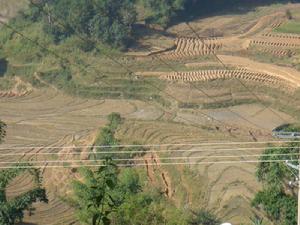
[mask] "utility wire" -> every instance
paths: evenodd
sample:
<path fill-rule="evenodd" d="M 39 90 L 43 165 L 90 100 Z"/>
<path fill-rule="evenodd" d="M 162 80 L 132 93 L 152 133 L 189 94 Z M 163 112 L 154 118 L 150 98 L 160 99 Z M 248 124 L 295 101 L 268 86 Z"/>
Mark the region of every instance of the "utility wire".
<path fill-rule="evenodd" d="M 196 162 L 176 162 L 158 163 L 160 164 L 153 163 L 149 163 L 129 164 L 116 164 L 116 166 L 121 167 L 136 167 L 153 166 L 157 166 L 157 165 L 161 166 L 182 165 L 201 165 L 222 164 L 239 164 L 248 163 L 246 164 L 253 163 L 279 163 L 287 161 L 285 160 L 243 160 L 241 161 L 216 161 Z M 19 168 L 23 169 L 38 168 L 70 168 L 91 167 L 104 167 L 107 165 L 101 164 L 97 165 L 93 164 L 87 164 L 85 165 L 56 165 L 30 166 L 17 166 L 19 165 L 13 166 L 0 166 L 0 169 L 8 169 Z M 297 159 L 293 160 L 289 160 L 290 162 L 294 162 L 299 160 Z"/>
<path fill-rule="evenodd" d="M 61 23 L 59 19 L 58 19 L 53 16 L 50 17 L 54 20 L 54 21 L 65 29 L 72 29 L 72 30 L 77 37 L 86 42 L 87 41 L 91 40 L 83 36 L 75 29 L 70 26 L 66 26 L 65 24 Z M 135 74 L 135 72 L 133 71 L 127 66 L 117 60 L 110 55 L 105 52 L 102 52 L 105 56 L 120 66 L 128 71 L 130 75 Z M 267 130 L 267 129 L 252 122 L 243 116 L 236 112 L 228 108 L 225 109 L 229 111 L 250 124 L 260 129 Z M 202 93 L 207 97 L 211 99 L 215 102 L 217 102 L 217 100 L 212 96 L 202 89 L 201 89 L 195 85 L 191 85 L 195 88 Z M 175 68 L 156 55 L 152 55 L 156 58 L 171 69 L 173 71 L 176 73 L 180 73 Z M 30 1 L 30 3 L 37 8 L 46 15 L 50 13 L 46 11 L 40 5 L 35 3 L 31 0 Z M 181 100 L 179 100 L 173 96 L 168 93 L 167 95 L 172 98 L 176 100 L 174 101 L 181 102 Z M 209 116 L 210 118 L 219 122 L 221 121 L 216 119 L 210 116 Z M 96 46 L 94 47 L 98 50 L 101 50 Z M 224 121 L 220 122 L 226 125 Z M 149 48 L 145 47 L 145 48 L 149 50 Z M 230 125 L 227 124 L 227 126 L 232 126 Z M 203 113 L 199 111 L 201 114 Z"/>
<path fill-rule="evenodd" d="M 234 80 L 235 79 L 250 93 L 266 108 L 264 109 L 269 109 L 270 111 L 284 122 L 287 123 L 287 121 L 280 115 L 271 108 L 258 97 L 250 88 L 239 79 L 234 76 Z M 185 22 L 185 23 L 189 29 L 193 32 L 201 43 L 209 49 L 209 47 L 205 42 L 195 30 L 188 22 Z M 226 69 L 228 69 L 224 62 L 217 56 L 217 55 L 213 50 L 212 53 L 219 63 Z"/>
<path fill-rule="evenodd" d="M 205 159 L 210 159 L 229 158 L 244 158 L 261 157 L 268 156 L 272 157 L 277 156 L 275 157 L 282 156 L 299 156 L 300 154 L 300 153 L 280 153 L 276 154 L 259 154 L 237 155 L 224 155 L 210 156 L 212 155 L 206 156 L 192 156 L 170 157 L 159 157 L 159 160 L 169 160 L 173 161 L 180 160 L 184 160 Z M 92 159 L 74 160 L 63 159 L 59 160 L 39 160 L 17 161 L 1 161 L 0 164 L 20 164 L 27 163 L 32 164 L 47 163 L 73 163 L 94 162 L 103 162 L 106 160 L 104 159 Z M 129 158 L 125 159 L 119 158 L 112 158 L 113 161 L 124 161 L 133 162 L 140 161 L 144 161 L 147 159 L 141 158 Z M 159 164 L 161 163 L 156 163 Z"/>
<path fill-rule="evenodd" d="M 61 60 L 62 63 L 67 63 L 70 65 L 72 65 L 78 68 L 81 72 L 88 73 L 88 72 L 86 68 L 89 65 L 81 66 L 76 63 L 72 63 L 69 59 L 58 54 L 54 51 L 49 48 L 48 48 L 41 44 L 37 41 L 34 40 L 20 32 L 19 31 L 8 24 L 2 21 L 0 21 L 0 25 L 1 24 L 20 36 L 24 39 L 34 44 L 43 50 L 47 51 L 48 52 L 56 57 Z M 92 67 L 97 74 L 99 74 L 103 76 L 106 76 L 101 71 L 95 70 L 96 69 Z M 102 82 L 108 85 L 111 85 L 105 81 L 102 80 Z"/>
<path fill-rule="evenodd" d="M 11 153 L 0 153 L 0 157 L 13 156 L 40 156 L 44 155 L 46 156 L 51 155 L 49 156 L 58 155 L 74 155 L 88 154 L 92 155 L 113 154 L 122 154 L 143 153 L 176 153 L 180 152 L 189 153 L 206 152 L 204 153 L 211 152 L 225 152 L 230 151 L 228 152 L 237 151 L 257 151 L 261 150 L 278 149 L 295 149 L 299 147 L 259 147 L 257 148 L 229 148 L 225 149 L 221 148 L 212 149 L 214 148 L 206 149 L 175 149 L 153 150 L 148 150 L 126 151 L 128 150 L 122 151 L 109 151 L 87 152 L 35 152 L 37 153 L 33 152 Z"/>
<path fill-rule="evenodd" d="M 300 140 L 286 141 L 281 140 L 277 140 L 275 141 L 261 141 L 253 142 L 255 141 L 235 142 L 214 142 L 192 143 L 178 143 L 156 144 L 127 144 L 121 145 L 123 144 L 117 145 L 92 145 L 70 146 L 28 146 L 0 147 L 0 150 L 4 150 L 23 149 L 31 149 L 35 148 L 52 149 L 66 149 L 87 148 L 115 148 L 136 147 L 155 147 L 182 146 L 212 146 L 217 145 L 215 146 L 222 145 L 247 145 L 268 144 L 275 144 L 296 143 L 300 143 Z"/>
<path fill-rule="evenodd" d="M 0 21 L 0 25 L 1 24 L 10 29 L 19 35 L 23 38 L 35 44 L 41 48 L 47 51 L 57 57 L 67 62 L 68 64 L 73 65 L 80 68 L 82 71 L 82 69 L 78 64 L 74 64 L 70 62 L 71 61 L 64 57 L 62 57 L 53 51 L 28 37 L 11 26 L 4 22 Z M 157 86 L 146 80 L 144 80 L 144 81 L 157 90 L 165 94 L 176 101 L 180 102 L 180 100 L 179 100 L 171 94 L 165 91 Z M 198 111 L 200 114 L 206 118 L 210 118 L 211 120 L 219 122 L 219 123 L 224 125 L 226 127 L 228 126 L 231 127 L 233 126 L 227 124 L 222 121 L 211 116 L 203 112 L 199 111 Z M 202 130 L 202 127 L 198 125 L 195 125 L 195 121 L 190 120 L 186 118 L 180 116 L 176 114 L 176 117 L 180 119 L 190 123 L 190 125 L 200 129 Z M 165 113 L 169 113 L 166 110 L 162 109 Z M 103 82 L 109 85 L 111 85 L 107 83 L 103 81 Z"/>

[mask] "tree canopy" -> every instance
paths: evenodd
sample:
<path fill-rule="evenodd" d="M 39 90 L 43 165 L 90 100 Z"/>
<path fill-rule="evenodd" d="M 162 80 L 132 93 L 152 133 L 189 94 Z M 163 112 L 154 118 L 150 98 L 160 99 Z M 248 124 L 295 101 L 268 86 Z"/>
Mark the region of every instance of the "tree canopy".
<path fill-rule="evenodd" d="M 149 24 L 157 24 L 165 28 L 175 21 L 184 22 L 193 17 L 202 16 L 210 12 L 217 12 L 240 6 L 247 6 L 239 8 L 252 8 L 259 4 L 267 4 L 276 0 L 247 1 L 237 0 L 143 0 L 139 1 L 135 0 L 62 0 L 31 0 L 32 4 L 28 11 L 24 13 L 24 18 L 30 19 L 33 22 L 43 22 L 44 31 L 52 36 L 55 42 L 58 43 L 76 34 L 84 38 L 83 49 L 88 50 L 93 49 L 94 45 L 99 42 L 110 45 L 115 48 L 124 49 L 134 40 L 134 25 L 137 21 L 138 15 L 140 12 L 137 8 L 142 9 L 140 14 L 145 14 L 144 21 Z M 288 0 L 278 0 L 278 2 L 283 2 Z"/>
<path fill-rule="evenodd" d="M 84 168 L 80 169 L 80 174 L 82 179 L 73 181 L 73 190 L 74 194 L 70 201 L 77 211 L 77 216 L 80 222 L 84 224 L 101 225 L 111 224 L 114 225 L 155 225 L 160 224 L 173 225 L 177 224 L 184 225 L 192 224 L 209 225 L 219 225 L 219 220 L 213 214 L 204 210 L 193 212 L 176 208 L 164 195 L 162 191 L 158 188 L 153 188 L 152 185 L 148 186 L 145 178 L 145 174 L 131 166 L 129 161 L 120 161 L 120 159 L 138 157 L 143 154 L 144 149 L 134 148 L 113 148 L 113 145 L 119 144 L 121 142 L 115 138 L 115 133 L 124 120 L 118 113 L 111 113 L 108 117 L 108 122 L 106 126 L 101 129 L 94 145 L 101 146 L 112 146 L 109 148 L 97 148 L 98 153 L 102 151 L 108 152 L 107 154 L 96 154 L 95 159 L 101 159 L 104 164 L 100 166 L 95 170 Z M 117 167 L 111 159 L 118 159 L 118 163 L 129 165 L 125 168 Z M 126 150 L 126 154 L 116 154 L 116 151 L 123 151 Z M 113 149 L 114 154 L 109 154 L 110 149 Z M 131 149 L 140 153 L 130 153 Z"/>
<path fill-rule="evenodd" d="M 132 26 L 136 19 L 136 12 L 134 2 L 131 0 L 80 0 L 76 1 L 70 0 L 54 0 L 50 1 L 43 1 L 38 4 L 41 12 L 39 15 L 44 22 L 44 31 L 52 35 L 57 43 L 58 42 L 75 34 L 86 37 L 91 42 L 100 41 L 117 48 L 123 48 L 128 45 L 132 37 Z M 31 8 L 36 10 L 36 4 L 31 6 Z M 31 13 L 36 13 L 33 9 Z M 36 19 L 36 16 L 30 17 Z"/>
<path fill-rule="evenodd" d="M 276 224 L 287 225 L 296 225 L 297 205 L 296 194 L 293 190 L 293 188 L 288 186 L 288 182 L 294 179 L 292 169 L 288 168 L 284 163 L 270 162 L 264 162 L 269 160 L 298 160 L 299 156 L 297 154 L 299 151 L 299 143 L 292 143 L 282 148 L 271 148 L 265 151 L 263 156 L 259 159 L 263 161 L 263 162 L 259 163 L 257 171 L 257 177 L 259 181 L 263 182 L 264 186 L 263 190 L 257 193 L 252 203 L 256 207 L 264 210 L 270 219 L 271 218 Z M 282 155 L 282 154 L 290 154 L 295 153 L 295 155 L 289 156 Z M 291 190 L 288 192 L 289 188 Z"/>
<path fill-rule="evenodd" d="M 149 23 L 154 23 L 159 24 L 165 27 L 170 23 L 171 19 L 177 15 L 178 11 L 185 9 L 184 8 L 184 4 L 187 0 L 143 0 L 144 4 L 146 8 L 150 11 L 149 17 L 145 20 Z"/>
<path fill-rule="evenodd" d="M 30 165 L 24 164 L 20 165 L 14 165 L 15 168 L 7 169 L 0 171 L 0 225 L 13 225 L 17 223 L 22 221 L 24 215 L 23 211 L 27 209 L 35 202 L 39 201 L 44 202 L 48 202 L 46 195 L 45 189 L 41 188 L 41 181 L 39 171 L 35 169 L 25 169 L 22 167 Z M 16 177 L 22 173 L 26 172 L 27 171 L 33 175 L 37 187 L 29 191 L 14 198 L 15 199 L 8 200 L 6 196 L 6 188 L 9 183 Z"/>
<path fill-rule="evenodd" d="M 121 143 L 120 142 L 115 136 L 116 131 L 123 121 L 124 120 L 119 113 L 112 113 L 108 115 L 108 122 L 106 126 L 100 129 L 95 141 L 93 145 L 96 146 L 93 151 L 96 154 L 92 154 L 91 157 L 95 159 L 102 159 L 115 157 L 119 159 L 128 159 L 144 155 L 147 149 L 141 146 L 123 147 L 120 146 L 116 147 L 113 146 L 118 145 Z M 121 163 L 128 164 L 128 165 L 133 162 L 123 160 L 125 161 L 118 161 Z M 113 151 L 115 152 L 119 150 L 120 154 L 112 154 L 108 152 Z M 139 145 L 140 144 L 136 142 L 132 143 L 135 145 Z M 107 146 L 112 146 L 108 149 Z M 126 151 L 124 152 L 122 154 L 122 151 Z M 103 146 L 104 147 L 99 147 L 99 146 Z M 105 154 L 102 152 L 106 152 Z"/>
<path fill-rule="evenodd" d="M 204 210 L 192 213 L 187 210 L 182 210 L 177 208 L 169 201 L 165 197 L 158 189 L 145 190 L 141 181 L 139 173 L 133 168 L 128 168 L 120 169 L 109 159 L 107 159 L 104 166 L 99 168 L 95 171 L 85 168 L 81 169 L 80 173 L 83 179 L 74 181 L 73 186 L 74 195 L 71 200 L 72 204 L 76 208 L 77 216 L 80 222 L 84 224 L 101 225 L 105 225 L 109 224 L 116 225 L 156 225 L 160 224 L 173 225 L 181 224 L 179 225 L 219 225 L 219 221 L 216 216 Z"/>

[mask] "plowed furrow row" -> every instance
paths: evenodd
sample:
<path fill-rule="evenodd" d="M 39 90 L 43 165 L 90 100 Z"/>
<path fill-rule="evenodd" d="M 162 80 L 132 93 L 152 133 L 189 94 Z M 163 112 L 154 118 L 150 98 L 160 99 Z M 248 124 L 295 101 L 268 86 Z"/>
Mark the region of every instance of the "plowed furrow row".
<path fill-rule="evenodd" d="M 30 93 L 27 91 L 23 91 L 25 92 L 18 93 L 11 91 L 0 91 L 0 97 L 12 98 L 13 97 L 21 97 L 26 95 Z"/>
<path fill-rule="evenodd" d="M 274 29 L 275 29 L 282 25 L 283 21 L 277 21 L 279 22 L 275 22 L 270 25 L 271 28 Z"/>
<path fill-rule="evenodd" d="M 260 50 L 265 53 L 271 54 L 275 56 L 282 57 L 286 56 L 290 57 L 296 54 L 295 52 L 289 49 L 274 49 L 267 48 Z"/>
<path fill-rule="evenodd" d="M 168 74 L 162 75 L 160 78 L 175 81 L 173 80 L 178 80 L 190 82 L 201 81 L 208 81 L 218 79 L 227 79 L 236 78 L 245 80 L 258 82 L 282 87 L 289 89 L 294 89 L 294 85 L 287 81 L 279 77 L 278 77 L 264 73 L 254 72 L 240 69 L 242 70 L 205 70 L 199 71 L 179 72 L 175 72 Z"/>
<path fill-rule="evenodd" d="M 176 49 L 165 53 L 160 55 L 161 58 L 168 60 L 172 60 L 176 59 L 189 57 L 201 55 L 206 55 L 214 53 L 219 49 L 222 47 L 222 43 L 215 38 L 213 39 L 200 40 L 197 38 L 177 38 L 175 41 Z"/>
<path fill-rule="evenodd" d="M 296 40 L 300 40 L 300 35 L 292 34 L 275 33 L 274 33 L 265 33 L 261 35 L 265 37 L 275 38 L 290 39 Z"/>
<path fill-rule="evenodd" d="M 263 46 L 280 47 L 299 47 L 300 45 L 300 40 L 299 42 L 295 42 L 293 43 L 289 41 L 282 41 L 284 40 L 279 41 L 275 41 L 261 40 L 251 40 L 250 45 L 259 45 Z"/>

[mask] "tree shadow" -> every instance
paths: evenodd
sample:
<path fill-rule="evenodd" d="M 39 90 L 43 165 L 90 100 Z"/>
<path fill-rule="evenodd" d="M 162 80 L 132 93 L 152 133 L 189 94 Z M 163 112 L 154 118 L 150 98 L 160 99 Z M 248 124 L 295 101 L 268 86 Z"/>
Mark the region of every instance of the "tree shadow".
<path fill-rule="evenodd" d="M 36 223 L 32 223 L 21 222 L 21 223 L 16 224 L 18 225 L 38 225 Z"/>
<path fill-rule="evenodd" d="M 185 5 L 185 10 L 179 13 L 177 17 L 173 19 L 170 25 L 175 25 L 182 22 L 189 22 L 193 20 L 198 19 L 204 18 L 209 16 L 232 15 L 239 15 L 254 11 L 257 7 L 266 6 L 278 3 L 295 3 L 300 2 L 299 0 L 291 0 L 293 1 L 285 0 L 255 0 L 251 1 L 245 0 L 200 0 L 202 1 L 196 0 L 191 1 L 187 1 L 190 3 Z"/>
<path fill-rule="evenodd" d="M 129 43 L 130 49 L 134 49 L 136 51 L 148 51 L 153 47 L 151 43 L 144 43 L 142 40 L 148 37 L 157 38 L 159 41 L 159 37 L 174 38 L 176 38 L 176 35 L 168 32 L 162 29 L 156 28 L 155 27 L 155 26 L 152 27 L 148 25 L 144 24 L 134 24 L 133 29 L 133 35 L 135 38 L 136 39 L 132 40 L 130 44 Z"/>
<path fill-rule="evenodd" d="M 8 66 L 8 61 L 4 58 L 0 58 L 0 77 L 3 77 L 6 72 L 7 72 Z"/>

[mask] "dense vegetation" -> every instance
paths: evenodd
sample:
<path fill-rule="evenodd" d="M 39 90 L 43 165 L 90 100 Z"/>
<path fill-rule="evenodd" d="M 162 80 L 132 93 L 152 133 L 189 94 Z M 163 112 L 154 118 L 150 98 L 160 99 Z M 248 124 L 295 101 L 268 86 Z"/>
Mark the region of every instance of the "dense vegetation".
<path fill-rule="evenodd" d="M 226 12 L 231 10 L 233 11 L 250 10 L 257 5 L 261 5 L 279 2 L 289 2 L 285 0 L 259 0 L 255 1 L 235 0 L 143 0 L 144 5 L 148 13 L 148 17 L 146 17 L 146 22 L 158 24 L 165 28 L 175 21 L 180 22 L 184 22 L 194 18 L 212 13 Z M 295 0 L 292 2 L 296 2 L 299 0 Z"/>
<path fill-rule="evenodd" d="M 114 0 L 98 0 L 94 1 L 88 0 L 81 0 L 77 1 L 69 0 L 55 0 L 53 1 L 46 1 L 39 4 L 40 9 L 39 13 L 48 12 L 47 18 L 43 18 L 44 24 L 44 31 L 49 34 L 53 35 L 55 41 L 58 42 L 76 33 L 83 34 L 93 42 L 93 40 L 100 40 L 114 47 L 120 47 L 128 45 L 131 34 L 132 25 L 136 20 L 136 13 L 134 9 L 133 1 L 129 0 L 122 1 Z M 34 5 L 31 12 L 38 13 Z M 64 21 L 63 25 L 58 21 Z M 36 15 L 35 19 L 40 15 Z"/>
<path fill-rule="evenodd" d="M 185 225 L 217 225 L 219 222 L 215 215 L 204 210 L 199 210 L 195 212 L 178 208 L 167 198 L 159 186 L 153 186 L 148 180 L 145 170 L 133 167 L 131 161 L 114 161 L 117 159 L 128 159 L 141 156 L 145 153 L 146 149 L 137 147 L 133 148 L 113 147 L 115 145 L 121 145 L 120 141 L 116 139 L 115 135 L 118 128 L 125 120 L 117 113 L 113 113 L 108 116 L 108 124 L 100 130 L 93 149 L 98 153 L 106 153 L 104 154 L 90 154 L 96 159 L 102 159 L 101 164 L 103 165 L 94 170 L 87 168 L 83 168 L 79 170 L 80 174 L 83 179 L 73 181 L 74 195 L 69 199 L 69 203 L 75 207 L 79 221 L 84 224 L 101 225 L 99 224 L 132 225 L 151 225 L 166 224 L 173 225 L 178 224 Z M 120 163 L 127 167 L 117 167 Z M 98 145 L 107 147 L 97 148 Z M 114 154 L 108 153 L 114 150 Z M 127 154 L 121 153 L 125 150 Z M 132 150 L 138 151 L 132 153 Z"/>
<path fill-rule="evenodd" d="M 94 143 L 93 153 L 96 153 L 90 156 L 95 159 L 118 158 L 119 163 L 123 163 L 130 164 L 130 161 L 123 161 L 120 159 L 129 159 L 140 156 L 143 156 L 147 150 L 143 147 L 136 146 L 130 147 L 113 147 L 116 145 L 120 145 L 120 141 L 116 139 L 115 134 L 118 127 L 122 122 L 123 118 L 117 113 L 111 113 L 108 117 L 108 123 L 105 127 L 101 128 L 96 139 Z M 133 145 L 140 145 L 137 143 L 133 143 Z M 115 153 L 109 153 L 113 151 Z M 117 154 L 115 152 L 121 152 Z"/>
<path fill-rule="evenodd" d="M 140 0 L 142 1 L 128 0 L 119 1 L 117 0 L 81 0 L 77 1 L 67 0 L 50 0 L 40 1 L 31 1 L 30 11 L 25 13 L 25 17 L 35 21 L 43 20 L 43 29 L 47 34 L 51 34 L 55 42 L 63 40 L 75 34 L 82 35 L 87 39 L 84 44 L 86 50 L 93 48 L 94 42 L 100 41 L 116 48 L 123 48 L 128 46 L 133 39 L 133 26 L 136 22 L 138 13 L 137 6 L 142 6 L 146 12 L 145 23 L 158 24 L 165 28 L 172 23 L 173 20 L 186 21 L 191 17 L 196 16 L 200 16 L 207 13 L 227 10 L 233 7 L 237 8 L 241 5 L 249 9 L 257 4 L 271 3 L 275 1 L 256 1 L 249 3 L 245 1 L 229 0 Z"/>
<path fill-rule="evenodd" d="M 23 173 L 27 170 L 22 168 L 27 165 L 23 164 L 22 164 L 20 168 L 16 165 L 13 165 L 17 168 L 8 169 L 0 171 L 0 225 L 13 225 L 23 220 L 24 215 L 23 211 L 28 209 L 33 203 L 39 201 L 47 203 L 46 192 L 41 186 L 39 174 L 39 170 L 29 169 L 27 171 L 33 175 L 36 182 L 37 187 L 25 193 L 18 196 L 11 200 L 6 199 L 5 189 L 11 180 L 12 181 L 15 177 Z"/>
<path fill-rule="evenodd" d="M 165 83 L 154 78 L 136 79 L 133 73 L 129 72 L 127 68 L 122 67 L 106 57 L 107 55 L 126 66 L 128 62 L 123 63 L 123 56 L 118 50 L 126 48 L 140 36 L 134 31 L 140 26 L 135 26 L 138 17 L 146 22 L 153 23 L 166 27 L 175 21 L 187 21 L 187 15 L 202 15 L 210 10 L 225 10 L 224 5 L 229 7 L 247 3 L 235 0 L 236 4 L 229 4 L 228 1 L 188 0 L 142 0 L 138 1 L 130 0 L 123 1 L 111 0 L 82 0 L 78 1 L 66 0 L 32 0 L 30 7 L 8 23 L 12 28 L 26 36 L 24 37 L 9 28 L 2 26 L 0 33 L 0 76 L 4 76 L 5 80 L 0 85 L 1 89 L 8 90 L 10 85 L 6 77 L 15 76 L 21 76 L 25 80 L 38 87 L 48 84 L 64 91 L 69 94 L 90 98 L 114 98 L 137 99 L 145 101 L 155 101 L 163 105 L 169 104 L 163 97 L 162 93 L 153 87 L 154 85 L 164 91 Z M 129 62 L 129 66 L 133 71 L 137 71 L 141 68 L 146 69 L 152 67 L 151 63 L 140 62 L 133 65 Z M 143 19 L 138 15 L 143 14 Z M 33 76 L 36 71 L 38 76 Z M 40 78 L 46 82 L 41 82 Z"/>
<path fill-rule="evenodd" d="M 9 169 L 5 169 L 0 171 L 0 225 L 13 225 L 18 222 L 22 221 L 24 215 L 23 211 L 29 208 L 33 203 L 38 201 L 47 202 L 46 194 L 45 190 L 41 186 L 41 179 L 39 171 L 40 170 L 28 168 L 30 169 L 23 168 L 31 166 L 27 164 L 21 164 L 19 165 L 12 165 L 13 167 Z M 32 175 L 35 182 L 36 186 L 33 190 L 30 190 L 18 196 L 13 199 L 7 199 L 6 192 L 6 187 L 13 179 L 19 175 L 25 172 L 27 172 Z M 0 142 L 2 141 L 5 135 L 5 124 L 0 121 Z"/>
<path fill-rule="evenodd" d="M 288 167 L 283 163 L 271 162 L 260 162 L 257 171 L 257 176 L 259 181 L 263 182 L 263 190 L 257 193 L 252 203 L 256 207 L 261 209 L 265 211 L 268 217 L 272 219 L 276 224 L 287 225 L 297 225 L 296 217 L 297 219 L 297 199 L 296 192 L 293 188 L 288 186 L 288 182 L 295 179 L 292 169 Z M 276 147 L 269 149 L 264 152 L 264 156 L 260 158 L 262 161 L 271 160 L 298 160 L 299 156 L 296 154 L 299 153 L 299 143 L 293 143 L 286 146 L 288 148 L 276 148 Z M 294 154 L 296 155 L 283 156 L 282 154 Z"/>
<path fill-rule="evenodd" d="M 103 224 L 124 225 L 156 225 L 160 224 L 175 225 L 218 225 L 219 222 L 214 215 L 204 210 L 200 210 L 197 212 L 192 212 L 185 210 L 178 209 L 170 202 L 166 199 L 160 190 L 154 188 L 145 190 L 141 177 L 138 171 L 132 168 L 119 169 L 112 161 L 108 159 L 104 167 L 100 167 L 95 171 L 85 168 L 81 170 L 81 176 L 85 179 L 73 182 L 74 195 L 71 201 L 72 205 L 77 209 L 78 220 L 84 224 L 99 225 Z"/>

